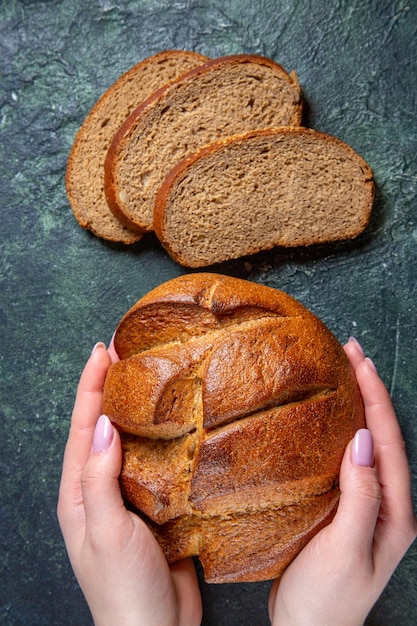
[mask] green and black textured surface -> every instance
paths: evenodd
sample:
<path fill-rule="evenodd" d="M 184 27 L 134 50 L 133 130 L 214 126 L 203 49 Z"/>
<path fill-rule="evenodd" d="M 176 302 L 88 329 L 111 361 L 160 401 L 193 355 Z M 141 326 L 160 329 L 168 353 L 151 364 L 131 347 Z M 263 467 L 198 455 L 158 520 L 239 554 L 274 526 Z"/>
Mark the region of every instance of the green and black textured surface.
<path fill-rule="evenodd" d="M 0 623 L 10 625 L 91 625 L 90 614 L 70 568 L 56 519 L 56 504 L 63 452 L 78 378 L 95 341 L 108 341 L 121 315 L 149 289 L 187 270 L 173 263 L 152 236 L 130 248 L 106 243 L 78 227 L 65 196 L 64 179 L 67 157 L 77 129 L 98 97 L 121 73 L 146 56 L 167 48 L 193 49 L 211 57 L 244 52 L 266 54 L 298 74 L 306 102 L 305 125 L 334 134 L 353 146 L 374 170 L 377 192 L 372 221 L 366 232 L 354 242 L 305 250 L 276 250 L 209 269 L 279 288 L 296 297 L 320 316 L 342 342 L 353 333 L 374 360 L 393 398 L 402 427 L 412 470 L 414 502 L 417 498 L 417 317 L 416 312 L 417 244 L 417 0 L 276 0 L 177 0 L 3 0 L 0 4 L 0 197 L 1 201 L 0 252 L 0 430 L 1 498 L 0 521 Z M 268 625 L 266 604 L 270 583 L 214 586 L 202 585 L 205 626 Z M 367 620 L 368 626 L 411 626 L 417 623 L 417 546 L 412 546 Z"/>

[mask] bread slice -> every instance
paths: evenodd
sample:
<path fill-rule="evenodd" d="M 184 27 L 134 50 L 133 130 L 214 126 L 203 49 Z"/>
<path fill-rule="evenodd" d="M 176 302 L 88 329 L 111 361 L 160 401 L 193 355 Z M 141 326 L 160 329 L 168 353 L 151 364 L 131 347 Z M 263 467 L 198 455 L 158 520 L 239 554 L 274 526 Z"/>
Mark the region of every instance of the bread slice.
<path fill-rule="evenodd" d="M 77 134 L 69 156 L 66 177 L 66 186 L 68 198 L 75 216 L 80 225 L 107 240 L 129 244 L 138 241 L 142 235 L 120 223 L 109 209 L 103 190 L 104 160 L 114 134 L 118 128 L 131 112 L 154 91 L 176 78 L 181 74 L 206 61 L 207 57 L 191 51 L 170 50 L 161 52 L 142 61 L 121 76 L 101 97 L 90 112 Z"/>
<path fill-rule="evenodd" d="M 220 138 L 257 128 L 286 125 L 300 125 L 302 111 L 300 87 L 294 72 L 289 75 L 281 66 L 266 58 L 248 55 L 234 55 L 208 61 L 179 78 L 173 83 L 155 93 L 132 113 L 116 134 L 105 161 L 105 192 L 110 208 L 119 219 L 130 226 L 153 231 L 153 213 L 156 194 L 165 176 L 174 165 L 189 152 Z"/>
<path fill-rule="evenodd" d="M 170 564 L 188 556 L 199 556 L 208 582 L 237 582 L 277 578 L 306 543 L 334 515 L 339 497 L 338 474 L 345 447 L 358 428 L 364 427 L 363 405 L 353 370 L 341 345 L 325 325 L 299 302 L 279 290 L 231 277 L 200 272 L 183 275 L 157 287 L 127 312 L 116 329 L 114 344 L 120 360 L 109 368 L 104 385 L 102 409 L 119 429 L 123 446 L 123 464 L 120 479 L 125 498 L 141 512 L 161 546 Z"/>
<path fill-rule="evenodd" d="M 154 220 L 156 234 L 173 259 L 184 266 L 201 267 L 279 246 L 294 247 L 354 238 L 364 230 L 369 221 L 374 195 L 374 184 L 371 170 L 365 161 L 349 146 L 335 137 L 306 128 L 283 128 L 255 131 L 213 143 L 179 162 L 167 176 L 157 195 Z"/>

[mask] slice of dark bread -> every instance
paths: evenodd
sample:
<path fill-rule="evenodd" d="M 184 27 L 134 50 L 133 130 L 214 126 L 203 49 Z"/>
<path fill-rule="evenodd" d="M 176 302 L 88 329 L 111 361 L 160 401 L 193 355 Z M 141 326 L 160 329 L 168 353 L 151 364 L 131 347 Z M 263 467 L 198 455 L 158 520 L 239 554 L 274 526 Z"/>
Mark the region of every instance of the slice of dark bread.
<path fill-rule="evenodd" d="M 251 254 L 277 246 L 294 247 L 354 238 L 364 230 L 369 221 L 374 195 L 373 175 L 367 163 L 349 146 L 335 137 L 306 128 L 282 128 L 255 131 L 216 142 L 185 158 L 172 169 L 159 190 L 155 206 L 155 230 L 158 237 L 173 259 L 185 266 L 200 267 Z"/>
<path fill-rule="evenodd" d="M 104 93 L 91 110 L 77 134 L 69 156 L 66 177 L 66 186 L 68 198 L 74 214 L 79 224 L 98 236 L 108 240 L 130 244 L 139 240 L 143 236 L 137 229 L 133 230 L 120 222 L 109 209 L 103 189 L 103 170 L 106 153 L 116 131 L 132 111 L 154 91 L 184 73 L 206 61 L 207 57 L 191 51 L 168 50 L 156 54 L 140 62 L 125 73 Z"/>
<path fill-rule="evenodd" d="M 108 152 L 105 162 L 105 192 L 110 208 L 120 220 L 134 228 L 153 230 L 153 213 L 156 194 L 165 176 L 174 165 L 187 154 L 217 139 L 258 128 L 287 125 L 296 126 L 300 125 L 302 112 L 301 93 L 295 72 L 288 74 L 281 66 L 267 58 L 251 55 L 234 55 L 210 60 L 189 72 L 155 93 L 132 113 L 116 134 Z"/>

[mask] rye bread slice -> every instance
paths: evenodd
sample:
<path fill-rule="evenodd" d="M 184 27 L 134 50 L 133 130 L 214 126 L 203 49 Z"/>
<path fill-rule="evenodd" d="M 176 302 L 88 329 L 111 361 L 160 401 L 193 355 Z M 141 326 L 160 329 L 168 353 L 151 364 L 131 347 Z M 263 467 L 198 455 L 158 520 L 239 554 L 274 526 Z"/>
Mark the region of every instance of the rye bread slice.
<path fill-rule="evenodd" d="M 215 140 L 256 128 L 300 124 L 302 111 L 301 92 L 295 73 L 288 74 L 280 65 L 267 58 L 251 55 L 235 55 L 210 60 L 180 77 L 174 82 L 155 93 L 132 113 L 116 134 L 108 152 L 105 162 L 105 192 L 110 208 L 120 220 L 134 228 L 153 230 L 153 213 L 156 194 L 165 176 L 174 165 L 187 154 Z"/>
<path fill-rule="evenodd" d="M 143 236 L 137 229 L 133 230 L 120 222 L 109 209 L 103 189 L 103 170 L 106 153 L 116 131 L 132 111 L 153 92 L 165 84 L 175 79 L 181 74 L 206 61 L 207 57 L 191 51 L 168 50 L 156 54 L 140 62 L 125 73 L 104 93 L 91 110 L 77 134 L 69 156 L 66 177 L 66 186 L 68 198 L 74 214 L 80 225 L 102 238 L 112 241 L 130 244 L 139 240 Z"/>
<path fill-rule="evenodd" d="M 201 267 L 280 246 L 288 247 L 303 246 L 354 238 L 364 230 L 369 221 L 374 195 L 373 175 L 369 166 L 350 146 L 335 137 L 306 128 L 282 128 L 255 131 L 216 142 L 185 158 L 172 169 L 161 186 L 155 203 L 155 231 L 162 244 L 175 261 L 189 267 Z"/>

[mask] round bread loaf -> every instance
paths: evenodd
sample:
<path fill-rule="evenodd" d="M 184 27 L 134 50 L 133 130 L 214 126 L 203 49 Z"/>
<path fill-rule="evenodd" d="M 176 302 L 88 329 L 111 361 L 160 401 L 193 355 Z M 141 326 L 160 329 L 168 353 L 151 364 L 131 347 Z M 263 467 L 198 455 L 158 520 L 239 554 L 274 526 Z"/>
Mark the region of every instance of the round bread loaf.
<path fill-rule="evenodd" d="M 166 282 L 146 295 L 123 317 L 115 332 L 114 346 L 121 360 L 110 367 L 104 385 L 103 410 L 121 432 L 124 459 L 120 480 L 125 498 L 141 512 L 171 563 L 188 556 L 199 556 L 207 582 L 243 582 L 276 578 L 316 532 L 331 520 L 337 508 L 339 467 L 346 445 L 358 429 L 364 426 L 363 405 L 354 374 L 341 345 L 321 321 L 292 297 L 275 289 L 223 275 L 202 273 L 186 275 Z"/>

